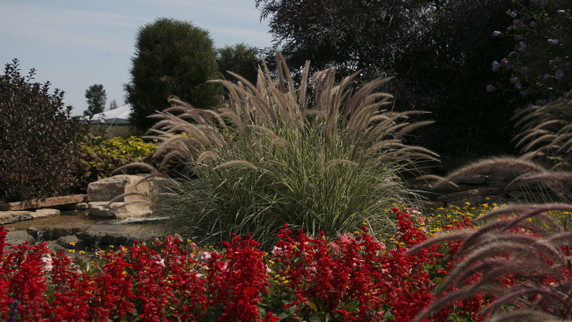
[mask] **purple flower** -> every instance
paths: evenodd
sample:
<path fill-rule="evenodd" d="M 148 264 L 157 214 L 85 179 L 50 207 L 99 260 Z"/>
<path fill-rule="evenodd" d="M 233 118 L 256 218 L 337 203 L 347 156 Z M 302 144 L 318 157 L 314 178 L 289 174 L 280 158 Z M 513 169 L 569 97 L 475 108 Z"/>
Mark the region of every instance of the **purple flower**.
<path fill-rule="evenodd" d="M 513 19 L 514 18 L 517 16 L 517 13 L 513 11 L 511 13 L 510 11 L 510 15 Z"/>
<path fill-rule="evenodd" d="M 499 62 L 495 60 L 495 61 L 492 62 L 492 71 L 496 72 L 496 70 L 497 72 L 500 66 Z"/>
<path fill-rule="evenodd" d="M 558 40 L 556 39 L 548 39 L 548 43 L 552 45 L 558 44 Z"/>
<path fill-rule="evenodd" d="M 504 57 L 501 61 L 501 64 L 505 66 L 509 65 L 508 64 L 508 60 L 505 58 Z"/>
<path fill-rule="evenodd" d="M 495 30 L 494 32 L 493 30 L 492 36 L 495 37 L 500 35 L 502 33 L 499 31 Z"/>
<path fill-rule="evenodd" d="M 560 80 L 561 79 L 565 76 L 564 72 L 560 69 L 558 69 L 555 73 L 554 77 L 556 80 Z"/>
<path fill-rule="evenodd" d="M 553 76 L 550 74 L 546 73 L 543 75 L 544 79 L 549 79 Z"/>
<path fill-rule="evenodd" d="M 496 91 L 496 86 L 495 88 L 492 84 L 488 84 L 486 87 L 486 91 L 488 92 L 492 92 Z"/>
<path fill-rule="evenodd" d="M 519 34 L 518 34 L 514 36 L 515 41 L 519 41 L 522 40 L 522 36 Z"/>
<path fill-rule="evenodd" d="M 517 27 L 518 26 L 520 25 L 520 20 L 518 19 L 514 19 L 513 22 L 513 26 Z"/>
<path fill-rule="evenodd" d="M 536 22 L 535 21 L 531 21 L 529 25 L 530 25 L 530 27 L 534 28 L 536 26 Z"/>
<path fill-rule="evenodd" d="M 529 71 L 529 70 L 528 68 L 524 66 L 524 67 L 521 68 L 521 73 L 525 75 L 528 75 Z"/>
<path fill-rule="evenodd" d="M 522 86 L 520 82 L 516 82 L 514 86 L 516 87 L 514 88 L 521 89 L 522 87 Z"/>
<path fill-rule="evenodd" d="M 518 80 L 518 78 L 516 77 L 511 77 L 510 80 L 511 83 L 516 83 Z"/>
<path fill-rule="evenodd" d="M 520 95 L 524 97 L 525 96 L 527 96 L 527 92 L 525 91 L 520 91 Z"/>
<path fill-rule="evenodd" d="M 521 41 L 519 43 L 519 51 L 521 51 L 525 50 L 527 46 L 525 42 Z"/>
<path fill-rule="evenodd" d="M 565 10 L 557 10 L 556 13 L 559 14 L 564 14 L 565 12 Z"/>

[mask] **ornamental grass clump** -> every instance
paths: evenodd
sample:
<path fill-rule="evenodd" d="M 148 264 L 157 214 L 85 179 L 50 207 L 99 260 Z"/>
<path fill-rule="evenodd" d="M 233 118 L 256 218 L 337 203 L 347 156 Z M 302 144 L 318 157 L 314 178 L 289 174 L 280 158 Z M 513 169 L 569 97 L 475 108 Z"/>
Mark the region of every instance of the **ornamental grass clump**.
<path fill-rule="evenodd" d="M 174 106 L 154 116 L 160 119 L 152 131 L 158 143 L 155 155 L 163 157 L 162 166 L 177 170 L 172 182 L 171 193 L 156 204 L 156 212 L 172 216 L 172 226 L 178 233 L 186 234 L 198 242 L 214 244 L 222 240 L 230 240 L 231 232 L 239 234 L 251 233 L 265 248 L 275 242 L 275 236 L 284 223 L 315 236 L 322 230 L 327 237 L 354 231 L 364 223 L 376 234 L 392 233 L 392 219 L 382 212 L 390 203 L 407 201 L 413 194 L 406 187 L 400 174 L 414 170 L 417 161 L 436 160 L 436 154 L 421 147 L 405 145 L 403 139 L 409 132 L 431 121 L 411 122 L 409 117 L 423 113 L 418 111 L 396 112 L 391 110 L 391 95 L 376 91 L 385 80 L 374 80 L 353 91 L 357 74 L 342 79 L 340 83 L 335 82 L 335 67 L 309 76 L 309 63 L 306 63 L 300 84 L 294 82 L 283 59 L 279 54 L 277 76 L 273 77 L 265 65 L 260 68 L 256 85 L 235 74 L 239 82 L 219 81 L 229 91 L 229 102 L 217 111 L 198 109 L 173 97 Z"/>
<path fill-rule="evenodd" d="M 523 154 L 523 158 L 529 160 L 539 160 L 548 164 L 551 168 L 563 170 L 572 170 L 572 97 L 566 96 L 543 106 L 532 106 L 521 111 L 514 118 L 518 120 L 516 125 L 521 127 L 520 133 L 515 137 L 516 147 L 520 149 Z"/>
<path fill-rule="evenodd" d="M 477 229 L 466 229 L 444 234 L 423 243 L 407 251 L 411 255 L 431 245 L 458 240 L 463 241 L 457 253 L 456 264 L 442 283 L 434 292 L 434 301 L 415 319 L 419 321 L 451 302 L 473 297 L 479 294 L 493 301 L 479 313 L 484 316 L 493 316 L 495 320 L 518 321 L 524 318 L 529 321 L 569 320 L 572 316 L 572 305 L 570 301 L 572 269 L 570 258 L 572 234 L 565 225 L 561 225 L 551 218 L 550 212 L 557 211 L 572 212 L 572 204 L 514 205 L 496 209 L 482 216 L 480 220 L 498 218 Z"/>
<path fill-rule="evenodd" d="M 540 204 L 515 204 L 494 209 L 481 216 L 477 221 L 484 223 L 478 228 L 459 230 L 440 235 L 409 250 L 408 254 L 412 255 L 424 248 L 445 242 L 463 241 L 456 255 L 456 264 L 442 283 L 434 292 L 434 301 L 417 317 L 418 321 L 439 310 L 451 302 L 473 297 L 478 294 L 493 301 L 481 313 L 484 317 L 492 315 L 497 320 L 517 321 L 521 320 L 536 321 L 568 320 L 572 318 L 572 305 L 570 299 L 572 292 L 572 265 L 570 261 L 572 233 L 568 230 L 572 204 L 551 202 Z M 564 200 L 570 200 L 564 188 L 572 179 L 572 172 L 548 170 L 529 161 L 511 158 L 500 158 L 481 161 L 458 170 L 446 177 L 437 185 L 453 181 L 458 178 L 491 169 L 512 170 L 520 174 L 513 182 L 521 182 L 527 184 L 534 182 L 543 184 L 554 192 L 559 193 Z"/>

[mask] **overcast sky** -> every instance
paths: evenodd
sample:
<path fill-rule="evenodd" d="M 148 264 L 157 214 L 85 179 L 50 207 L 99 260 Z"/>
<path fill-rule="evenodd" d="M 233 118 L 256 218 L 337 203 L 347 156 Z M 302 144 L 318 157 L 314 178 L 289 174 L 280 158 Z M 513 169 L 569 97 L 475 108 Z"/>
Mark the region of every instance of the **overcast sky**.
<path fill-rule="evenodd" d="M 242 43 L 260 48 L 271 46 L 271 36 L 268 32 L 267 21 L 260 21 L 259 10 L 255 8 L 254 0 L 60 0 L 0 0 L 0 61 L 2 68 L 15 57 L 19 59 L 22 72 L 26 74 L 31 67 L 36 69 L 35 80 L 41 82 L 50 81 L 52 90 L 58 88 L 65 91 L 65 103 L 74 107 L 72 114 L 80 116 L 87 107 L 84 91 L 92 84 L 103 84 L 107 94 L 107 110 L 111 101 L 115 99 L 120 107 L 126 98 L 122 86 L 130 80 L 129 70 L 135 50 L 135 38 L 140 27 L 153 22 L 158 18 L 170 18 L 187 21 L 209 32 L 216 48 Z"/>

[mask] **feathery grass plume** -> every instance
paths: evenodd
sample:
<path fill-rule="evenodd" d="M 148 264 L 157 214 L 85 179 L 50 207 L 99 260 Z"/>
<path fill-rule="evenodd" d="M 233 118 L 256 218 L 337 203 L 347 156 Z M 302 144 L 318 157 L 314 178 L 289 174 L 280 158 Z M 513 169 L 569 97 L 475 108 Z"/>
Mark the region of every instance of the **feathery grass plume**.
<path fill-rule="evenodd" d="M 355 90 L 351 86 L 358 77 L 357 73 L 335 83 L 336 68 L 331 68 L 309 76 L 309 62 L 305 66 L 300 83 L 294 83 L 282 55 L 278 53 L 276 79 L 264 63 L 260 69 L 256 85 L 237 75 L 238 82 L 217 81 L 228 89 L 229 103 L 215 111 L 204 111 L 172 98 L 176 106 L 155 115 L 161 120 L 151 132 L 159 142 L 155 155 L 170 158 L 169 162 L 177 161 L 182 167 L 172 191 L 177 196 L 166 198 L 156 205 L 156 213 L 172 216 L 173 228 L 199 242 L 213 244 L 230 238 L 231 233 L 244 234 L 249 233 L 266 248 L 274 244 L 276 234 L 286 222 L 293 229 L 302 229 L 309 235 L 316 235 L 321 231 L 331 237 L 356 230 L 365 222 L 375 235 L 393 233 L 393 221 L 382 211 L 390 204 L 410 199 L 413 193 L 406 186 L 401 172 L 414 170 L 417 161 L 436 160 L 437 155 L 426 149 L 406 145 L 401 139 L 412 131 L 430 122 L 415 122 L 410 119 L 422 112 L 410 111 L 401 113 L 389 110 L 392 95 L 376 91 L 385 80 L 372 81 Z"/>
<path fill-rule="evenodd" d="M 517 119 L 516 125 L 521 128 L 520 132 L 514 139 L 517 148 L 520 148 L 524 158 L 529 159 L 544 161 L 553 169 L 572 170 L 572 98 L 569 93 L 568 95 L 550 103 L 544 106 L 534 106 L 524 109 L 515 115 L 512 119 Z"/>
<path fill-rule="evenodd" d="M 482 160 L 472 163 L 457 170 L 451 173 L 435 184 L 435 187 L 441 187 L 447 184 L 455 183 L 453 181 L 460 179 L 476 174 L 495 171 L 511 172 L 517 174 L 543 173 L 547 171 L 546 169 L 532 162 L 511 157 L 496 157 Z"/>
<path fill-rule="evenodd" d="M 489 219 L 503 215 L 512 215 L 487 224 L 481 227 L 447 234 L 430 239 L 410 250 L 410 255 L 431 245 L 458 239 L 463 241 L 456 256 L 457 262 L 442 284 L 434 292 L 434 301 L 418 315 L 415 320 L 419 321 L 446 306 L 452 301 L 463 298 L 470 298 L 477 294 L 483 294 L 494 299 L 488 307 L 481 312 L 484 316 L 491 316 L 496 320 L 517 320 L 525 312 L 531 316 L 540 316 L 553 320 L 567 320 L 572 318 L 572 265 L 570 259 L 572 239 L 572 233 L 565 224 L 555 229 L 543 221 L 534 222 L 529 220 L 543 215 L 549 217 L 556 211 L 572 212 L 572 205 L 555 203 L 536 205 L 513 205 L 483 216 Z"/>
<path fill-rule="evenodd" d="M 569 183 L 572 178 L 572 172 L 549 170 L 538 164 L 530 160 L 522 159 L 511 157 L 496 157 L 482 160 L 481 160 L 463 167 L 453 172 L 442 179 L 437 181 L 433 186 L 435 188 L 441 188 L 449 185 L 456 186 L 455 181 L 472 175 L 496 172 L 513 174 L 515 178 L 504 187 L 506 193 L 513 186 L 518 184 L 527 201 L 536 203 L 543 202 L 556 202 L 554 201 L 568 202 L 572 200 L 572 194 Z M 542 192 L 543 200 L 537 200 L 536 190 Z"/>

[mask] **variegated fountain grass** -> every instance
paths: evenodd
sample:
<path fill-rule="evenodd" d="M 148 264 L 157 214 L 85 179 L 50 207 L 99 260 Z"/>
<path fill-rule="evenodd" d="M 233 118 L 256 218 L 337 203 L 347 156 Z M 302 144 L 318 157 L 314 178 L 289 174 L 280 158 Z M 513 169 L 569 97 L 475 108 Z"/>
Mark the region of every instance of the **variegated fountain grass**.
<path fill-rule="evenodd" d="M 197 109 L 175 98 L 173 107 L 157 114 L 160 121 L 153 130 L 159 143 L 156 155 L 163 155 L 163 165 L 178 163 L 178 178 L 173 180 L 172 194 L 161 199 L 156 206 L 158 212 L 172 216 L 173 227 L 178 233 L 187 235 L 199 242 L 212 244 L 229 238 L 232 233 L 242 234 L 251 233 L 265 248 L 272 244 L 279 229 L 286 223 L 293 229 L 302 229 L 309 235 L 316 235 L 322 230 L 326 236 L 355 231 L 363 223 L 376 234 L 392 234 L 392 221 L 382 210 L 392 203 L 409 201 L 413 194 L 407 189 L 401 176 L 401 172 L 415 170 L 416 161 L 436 160 L 436 154 L 421 147 L 405 145 L 402 140 L 409 132 L 430 122 L 411 122 L 410 117 L 421 112 L 412 111 L 399 113 L 391 111 L 391 95 L 376 91 L 385 80 L 377 80 L 364 84 L 354 92 L 351 85 L 358 75 L 352 75 L 335 84 L 335 68 L 308 76 L 309 62 L 305 67 L 300 86 L 296 86 L 283 59 L 279 54 L 277 75 L 274 79 L 264 64 L 259 71 L 257 85 L 252 84 L 236 74 L 238 82 L 218 81 L 228 89 L 229 103 L 216 111 Z"/>

